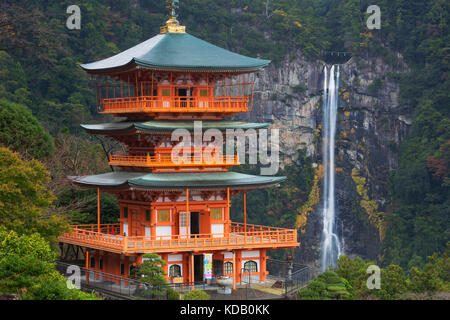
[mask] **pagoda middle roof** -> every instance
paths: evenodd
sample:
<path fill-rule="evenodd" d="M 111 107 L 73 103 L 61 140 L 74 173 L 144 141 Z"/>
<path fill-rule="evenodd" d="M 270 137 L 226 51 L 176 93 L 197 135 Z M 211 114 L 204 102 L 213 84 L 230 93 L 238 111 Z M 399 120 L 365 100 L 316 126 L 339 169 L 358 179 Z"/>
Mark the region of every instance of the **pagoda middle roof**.
<path fill-rule="evenodd" d="M 138 122 L 125 122 L 109 123 L 89 125 L 87 124 L 82 124 L 81 127 L 90 133 L 99 134 L 110 132 L 125 132 L 133 130 L 139 130 L 153 132 L 169 132 L 178 129 L 185 129 L 190 131 L 194 131 L 195 125 L 195 121 L 168 121 L 150 120 L 152 121 Z M 217 129 L 223 131 L 230 129 L 238 130 L 239 129 L 245 130 L 250 129 L 262 129 L 267 128 L 272 124 L 268 123 L 253 123 L 234 121 L 201 121 L 202 127 L 203 130 L 212 129 Z"/>
<path fill-rule="evenodd" d="M 85 70 L 92 73 L 102 73 L 135 66 L 140 66 L 145 68 L 157 70 L 180 71 L 186 71 L 249 72 L 256 71 L 263 68 L 272 61 L 253 58 L 238 54 L 219 47 L 198 38 L 187 33 L 167 33 L 165 34 L 160 34 L 116 55 L 99 61 L 80 65 Z"/>
<path fill-rule="evenodd" d="M 133 172 L 119 171 L 104 174 L 80 177 L 70 177 L 77 185 L 88 187 L 102 187 L 106 188 L 131 187 L 145 189 L 159 189 L 176 190 L 188 188 L 199 189 L 210 189 L 228 187 L 232 189 L 251 189 L 261 187 L 273 186 L 285 180 L 287 177 L 261 176 L 251 175 L 234 172 L 207 172 L 163 173 Z"/>

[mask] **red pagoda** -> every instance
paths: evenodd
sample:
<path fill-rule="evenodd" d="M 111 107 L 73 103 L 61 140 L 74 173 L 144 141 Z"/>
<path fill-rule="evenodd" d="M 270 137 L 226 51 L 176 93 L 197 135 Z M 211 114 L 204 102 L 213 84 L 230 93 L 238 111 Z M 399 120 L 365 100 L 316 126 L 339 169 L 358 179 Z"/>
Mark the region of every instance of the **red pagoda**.
<path fill-rule="evenodd" d="M 253 281 L 266 281 L 266 250 L 298 247 L 296 230 L 246 224 L 246 192 L 258 188 L 277 186 L 286 177 L 253 176 L 229 171 L 230 167 L 240 165 L 238 156 L 224 156 L 222 146 L 213 151 L 220 155 L 213 162 L 204 160 L 200 146 L 200 153 L 192 148 L 190 155 L 191 161 L 180 163 L 171 153 L 179 142 L 171 139 L 172 130 L 182 128 L 194 134 L 194 123 L 201 120 L 203 131 L 213 127 L 224 134 L 227 129 L 261 129 L 270 127 L 268 123 L 252 123 L 222 120 L 224 116 L 251 111 L 255 73 L 268 65 L 270 61 L 246 57 L 215 46 L 186 33 L 184 26 L 180 26 L 172 6 L 170 18 L 157 36 L 112 57 L 81 66 L 96 80 L 98 112 L 126 119 L 119 122 L 82 126 L 88 133 L 108 136 L 124 144 L 127 155 L 111 155 L 109 164 L 116 167 L 115 172 L 97 175 L 71 178 L 76 185 L 97 190 L 99 200 L 101 191 L 117 195 L 120 206 L 117 224 L 100 225 L 101 209 L 98 205 L 98 223 L 94 225 L 77 225 L 58 239 L 62 243 L 86 248 L 86 265 L 90 269 L 128 278 L 132 268 L 142 263 L 144 253 L 155 253 L 168 263 L 163 267 L 168 281 L 176 283 L 200 282 L 213 276 L 225 275 L 233 278 L 234 287 L 241 282 L 243 274 L 252 276 Z M 230 221 L 231 197 L 243 193 L 244 209 L 244 224 Z M 208 275 L 204 267 L 205 259 L 212 260 L 213 274 Z"/>

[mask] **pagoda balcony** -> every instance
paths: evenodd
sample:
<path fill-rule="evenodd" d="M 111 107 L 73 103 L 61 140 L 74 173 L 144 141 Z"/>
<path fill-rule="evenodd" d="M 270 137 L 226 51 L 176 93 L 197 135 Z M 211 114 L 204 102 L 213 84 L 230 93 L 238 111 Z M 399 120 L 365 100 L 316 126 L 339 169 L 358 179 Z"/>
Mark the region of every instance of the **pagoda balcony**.
<path fill-rule="evenodd" d="M 174 157 L 170 154 L 164 154 L 166 155 L 150 156 L 135 156 L 111 155 L 109 164 L 115 166 L 137 167 L 154 168 L 156 169 L 161 168 L 177 168 L 184 167 L 182 168 L 205 167 L 222 167 L 224 170 L 229 167 L 239 165 L 239 159 L 237 155 L 222 155 L 217 158 L 205 159 L 205 157 L 199 156 L 190 156 L 185 159 L 182 157 Z"/>
<path fill-rule="evenodd" d="M 263 248 L 271 249 L 290 248 L 298 246 L 297 237 L 297 230 L 253 225 L 245 225 L 241 223 L 231 223 L 229 233 L 221 234 L 203 234 L 177 235 L 156 237 L 144 236 L 136 237 L 124 236 L 118 235 L 120 228 L 119 224 L 113 225 L 100 225 L 100 230 L 98 225 L 94 225 L 72 226 L 72 230 L 59 237 L 59 241 L 64 243 L 101 250 L 123 254 L 142 253 L 184 252 L 208 250 L 223 250 Z"/>
<path fill-rule="evenodd" d="M 166 113 L 209 113 L 232 114 L 250 111 L 249 106 L 250 97 L 209 97 L 205 98 L 195 97 L 172 97 L 150 96 L 139 96 L 135 97 L 128 97 L 101 99 L 99 103 L 99 113 L 104 114 L 124 114 L 145 113 L 149 114 Z"/>

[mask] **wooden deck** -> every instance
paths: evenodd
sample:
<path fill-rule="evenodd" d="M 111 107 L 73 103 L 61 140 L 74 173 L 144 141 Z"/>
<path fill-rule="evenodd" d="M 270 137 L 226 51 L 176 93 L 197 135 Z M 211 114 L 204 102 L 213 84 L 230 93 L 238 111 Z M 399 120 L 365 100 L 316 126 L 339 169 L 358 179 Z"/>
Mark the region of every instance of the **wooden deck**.
<path fill-rule="evenodd" d="M 232 114 L 250 111 L 248 97 L 209 97 L 205 98 L 193 97 L 172 97 L 150 96 L 140 96 L 136 97 L 128 97 L 118 98 L 100 99 L 99 113 L 103 114 L 158 113 L 223 113 Z"/>
<path fill-rule="evenodd" d="M 238 156 L 234 156 L 221 155 L 217 157 L 211 157 L 210 159 L 200 156 L 191 156 L 184 158 L 182 156 L 174 157 L 170 154 L 162 155 L 160 154 L 156 156 L 137 156 L 115 155 L 111 156 L 109 164 L 115 166 L 124 166 L 141 167 L 158 169 L 169 168 L 182 168 L 187 171 L 191 168 L 198 168 L 219 167 L 220 170 L 224 171 L 230 167 L 241 164 L 239 162 Z"/>
<path fill-rule="evenodd" d="M 191 252 L 189 251 L 222 250 L 264 248 L 271 249 L 290 248 L 299 246 L 297 239 L 297 230 L 293 229 L 286 229 L 261 226 L 248 225 L 245 233 L 244 224 L 232 223 L 231 228 L 231 232 L 227 234 L 202 234 L 186 236 L 187 235 L 176 235 L 161 237 L 132 237 L 122 236 L 117 234 L 117 226 L 111 225 L 102 225 L 99 233 L 97 230 L 97 225 L 81 226 L 74 226 L 71 232 L 64 234 L 58 238 L 60 242 L 106 251 L 124 254 L 137 253 Z"/>

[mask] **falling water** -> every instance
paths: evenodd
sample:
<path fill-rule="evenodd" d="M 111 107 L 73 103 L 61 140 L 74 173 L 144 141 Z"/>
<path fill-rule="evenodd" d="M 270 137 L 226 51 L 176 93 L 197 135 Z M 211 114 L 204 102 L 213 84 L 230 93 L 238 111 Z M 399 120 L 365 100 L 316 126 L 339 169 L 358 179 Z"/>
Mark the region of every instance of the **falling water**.
<path fill-rule="evenodd" d="M 334 158 L 335 154 L 336 116 L 337 115 L 339 83 L 340 71 L 338 66 L 336 71 L 334 66 L 332 66 L 328 78 L 327 68 L 324 69 L 324 93 L 323 97 L 324 101 L 323 114 L 323 158 L 324 180 L 323 211 L 322 253 L 322 271 L 324 271 L 330 266 L 336 267 L 337 258 L 341 255 L 341 246 L 340 241 L 336 233 L 335 223 L 336 218 L 335 201 L 335 162 Z"/>

